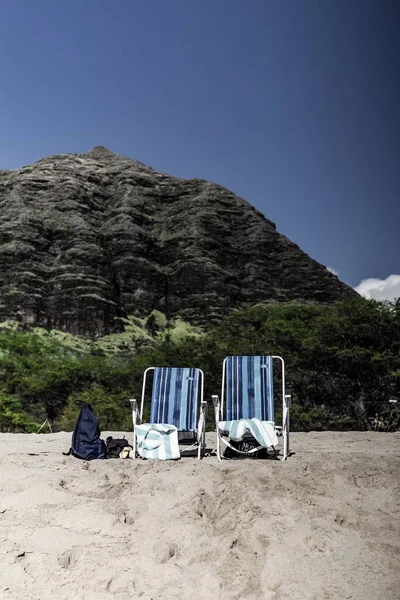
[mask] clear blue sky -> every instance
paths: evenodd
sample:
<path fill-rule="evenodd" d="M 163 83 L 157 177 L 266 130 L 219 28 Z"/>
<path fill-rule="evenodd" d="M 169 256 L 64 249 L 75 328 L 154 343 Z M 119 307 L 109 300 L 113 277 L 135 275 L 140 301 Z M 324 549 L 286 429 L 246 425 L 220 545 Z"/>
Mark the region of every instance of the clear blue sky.
<path fill-rule="evenodd" d="M 0 168 L 16 168 L 53 153 L 83 152 L 99 144 L 176 176 L 212 179 L 247 199 L 277 224 L 277 228 L 319 261 L 338 270 L 342 279 L 354 286 L 364 277 L 385 277 L 400 272 L 400 4 L 396 0 L 5 0 L 0 3 Z"/>

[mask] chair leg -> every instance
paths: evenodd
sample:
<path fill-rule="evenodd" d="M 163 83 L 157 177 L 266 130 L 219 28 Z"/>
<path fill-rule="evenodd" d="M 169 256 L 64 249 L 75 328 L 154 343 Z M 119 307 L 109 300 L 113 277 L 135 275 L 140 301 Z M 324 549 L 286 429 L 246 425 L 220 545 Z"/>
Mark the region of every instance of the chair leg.
<path fill-rule="evenodd" d="M 222 461 L 221 453 L 220 438 L 219 432 L 217 426 L 217 457 L 219 461 Z"/>
<path fill-rule="evenodd" d="M 134 431 L 133 438 L 133 459 L 136 459 L 136 449 L 137 445 L 136 434 Z"/>
<path fill-rule="evenodd" d="M 201 413 L 198 426 L 198 438 L 197 436 L 198 444 L 198 455 L 197 457 L 199 461 L 204 455 L 205 453 L 205 439 L 206 417 L 206 412 L 207 406 L 206 402 L 202 401 L 201 406 Z"/>
<path fill-rule="evenodd" d="M 137 403 L 135 399 L 131 399 L 130 401 L 132 412 L 133 434 L 133 459 L 137 458 L 136 457 L 136 450 L 137 446 L 136 433 L 135 429 L 137 424 L 139 420 L 138 408 Z"/>
<path fill-rule="evenodd" d="M 222 460 L 220 448 L 220 435 L 218 425 L 220 417 L 220 406 L 219 399 L 217 395 L 213 395 L 212 398 L 214 409 L 215 422 L 217 441 L 217 456 L 219 461 L 221 461 Z"/>
<path fill-rule="evenodd" d="M 205 455 L 206 444 L 205 437 L 205 428 L 204 428 L 201 439 L 201 447 L 200 456 L 202 459 Z"/>
<path fill-rule="evenodd" d="M 283 457 L 282 459 L 283 461 L 287 459 L 288 453 L 288 441 L 286 428 L 285 428 L 283 436 Z"/>

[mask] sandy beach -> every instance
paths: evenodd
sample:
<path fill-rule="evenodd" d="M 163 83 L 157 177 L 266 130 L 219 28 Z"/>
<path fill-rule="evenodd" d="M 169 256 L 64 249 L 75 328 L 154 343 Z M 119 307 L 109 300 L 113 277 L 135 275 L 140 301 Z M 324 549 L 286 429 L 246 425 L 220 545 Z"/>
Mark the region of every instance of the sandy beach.
<path fill-rule="evenodd" d="M 398 600 L 400 587 L 400 433 L 291 433 L 292 456 L 284 463 L 272 460 L 242 460 L 218 462 L 214 455 L 198 461 L 189 457 L 176 462 L 117 460 L 84 462 L 61 454 L 70 447 L 71 433 L 45 434 L 0 434 L 0 556 L 0 600 L 91 600 L 174 599 L 325 600 L 332 599 L 373 600 Z M 215 436 L 210 432 L 207 441 L 210 448 L 215 447 Z"/>

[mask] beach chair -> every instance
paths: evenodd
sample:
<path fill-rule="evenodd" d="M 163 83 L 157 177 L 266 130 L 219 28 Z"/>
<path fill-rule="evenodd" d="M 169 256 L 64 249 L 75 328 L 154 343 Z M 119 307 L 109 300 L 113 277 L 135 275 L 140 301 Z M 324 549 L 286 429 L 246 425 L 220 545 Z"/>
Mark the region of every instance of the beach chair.
<path fill-rule="evenodd" d="M 279 442 L 278 436 L 282 439 L 283 445 L 282 461 L 287 458 L 289 451 L 289 412 L 290 396 L 285 391 L 285 369 L 284 360 L 277 356 L 231 356 L 224 359 L 222 377 L 221 398 L 214 394 L 213 399 L 216 423 L 217 443 L 217 459 L 222 460 L 221 447 L 221 442 L 236 453 L 246 455 L 254 454 L 263 448 L 273 447 L 277 455 L 276 446 Z M 275 424 L 274 410 L 273 360 L 279 361 L 281 369 L 282 421 L 282 426 Z M 244 451 L 237 448 L 231 442 L 247 441 L 252 441 L 247 446 L 252 448 Z M 258 441 L 259 445 L 254 446 L 254 440 Z M 243 449 L 247 444 L 242 444 Z"/>
<path fill-rule="evenodd" d="M 189 368 L 150 367 L 144 372 L 140 407 L 140 411 L 136 399 L 131 400 L 133 426 L 134 430 L 133 457 L 137 456 L 138 443 L 143 445 L 142 440 L 137 434 L 142 434 L 143 429 L 148 431 L 146 440 L 154 445 L 169 433 L 177 434 L 178 457 L 171 449 L 172 454 L 168 456 L 169 442 L 167 445 L 167 455 L 163 454 L 158 456 L 153 454 L 148 456 L 154 458 L 179 458 L 180 455 L 197 454 L 199 459 L 204 455 L 205 447 L 206 403 L 204 399 L 204 374 L 200 369 Z M 152 371 L 153 374 L 152 390 L 150 412 L 150 423 L 142 424 L 145 400 L 146 384 Z"/>

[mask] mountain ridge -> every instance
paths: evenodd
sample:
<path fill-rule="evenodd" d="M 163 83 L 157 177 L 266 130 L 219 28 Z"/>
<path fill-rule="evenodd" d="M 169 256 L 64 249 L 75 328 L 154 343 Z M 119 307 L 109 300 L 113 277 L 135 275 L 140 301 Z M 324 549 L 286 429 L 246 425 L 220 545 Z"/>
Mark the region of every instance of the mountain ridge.
<path fill-rule="evenodd" d="M 204 325 L 217 323 L 229 310 L 267 301 L 331 302 L 359 295 L 276 230 L 275 224 L 249 203 L 218 184 L 201 179 L 182 179 L 161 173 L 138 161 L 118 155 L 100 145 L 86 153 L 53 155 L 16 170 L 0 172 L 0 320 L 16 318 L 25 323 L 95 336 L 103 335 L 121 329 L 123 319 L 130 315 L 145 316 L 158 309 L 169 317 L 179 316 L 191 323 Z"/>

